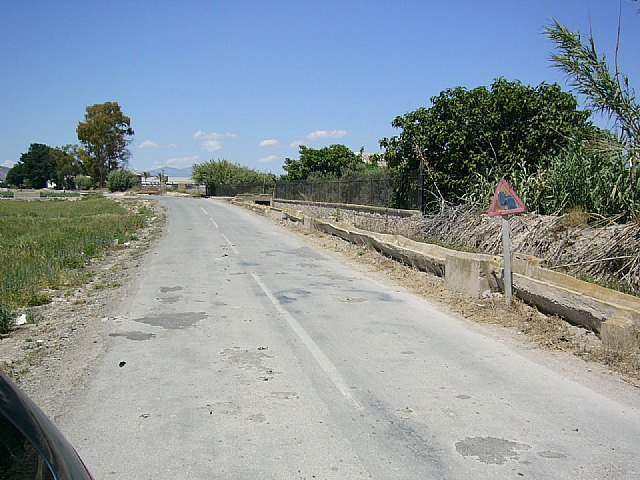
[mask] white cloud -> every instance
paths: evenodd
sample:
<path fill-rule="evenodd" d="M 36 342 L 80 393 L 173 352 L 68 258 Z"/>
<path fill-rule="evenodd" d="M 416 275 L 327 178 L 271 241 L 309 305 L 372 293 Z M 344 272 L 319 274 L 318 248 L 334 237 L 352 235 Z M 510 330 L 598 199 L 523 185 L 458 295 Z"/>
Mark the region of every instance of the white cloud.
<path fill-rule="evenodd" d="M 193 138 L 201 142 L 203 149 L 208 152 L 214 152 L 219 151 L 223 149 L 223 143 L 217 139 L 226 138 L 235 138 L 239 136 L 234 133 L 216 133 L 214 132 L 208 133 L 202 130 L 200 130 L 194 133 Z"/>
<path fill-rule="evenodd" d="M 259 144 L 260 147 L 271 146 L 277 146 L 279 145 L 279 141 L 275 139 L 264 139 L 266 140 L 262 140 Z"/>
<path fill-rule="evenodd" d="M 197 162 L 201 158 L 198 156 L 188 156 L 186 157 L 171 158 L 167 160 L 164 166 L 171 167 L 179 168 L 183 168 L 188 167 Z"/>
<path fill-rule="evenodd" d="M 300 147 L 298 146 L 305 145 L 305 141 L 303 140 L 295 140 L 289 144 L 289 147 L 298 149 Z"/>
<path fill-rule="evenodd" d="M 260 164 L 261 163 L 267 163 L 272 162 L 278 160 L 278 157 L 275 155 L 270 155 L 259 159 Z"/>
<path fill-rule="evenodd" d="M 207 140 L 202 143 L 204 149 L 208 152 L 215 152 L 223 149 L 223 143 L 217 140 Z"/>
<path fill-rule="evenodd" d="M 14 166 L 15 164 L 15 162 L 11 160 L 6 160 L 1 163 L 0 166 L 8 167 L 10 168 Z"/>
<path fill-rule="evenodd" d="M 316 130 L 316 131 L 309 133 L 306 138 L 313 141 L 325 138 L 342 138 L 346 136 L 348 132 L 345 130 L 333 130 L 329 131 L 323 130 Z"/>
<path fill-rule="evenodd" d="M 172 144 L 162 145 L 155 142 L 149 141 L 148 140 L 143 142 L 137 147 L 140 149 L 151 149 L 172 148 L 176 148 L 177 146 L 176 144 Z"/>
<path fill-rule="evenodd" d="M 216 132 L 208 133 L 204 131 L 200 130 L 194 133 L 193 138 L 199 140 L 207 140 L 223 138 L 235 138 L 239 136 L 234 133 L 214 133 Z"/>

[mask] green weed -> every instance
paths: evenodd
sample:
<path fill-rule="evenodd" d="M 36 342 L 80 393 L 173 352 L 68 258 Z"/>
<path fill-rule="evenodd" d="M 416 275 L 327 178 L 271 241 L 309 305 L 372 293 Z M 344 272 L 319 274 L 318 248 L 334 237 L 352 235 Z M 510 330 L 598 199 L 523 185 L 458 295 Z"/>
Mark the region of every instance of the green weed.
<path fill-rule="evenodd" d="M 0 334 L 8 334 L 12 329 L 14 325 L 14 318 L 13 313 L 7 306 L 0 304 Z"/>
<path fill-rule="evenodd" d="M 88 274 L 83 270 L 88 261 L 111 247 L 116 239 L 121 243 L 128 241 L 145 223 L 144 217 L 135 213 L 128 213 L 126 209 L 111 200 L 100 197 L 91 197 L 75 201 L 51 200 L 45 202 L 11 201 L 0 201 L 0 297 L 8 308 L 40 305 L 50 301 L 49 296 L 41 292 L 50 289 L 55 289 L 65 285 L 80 285 L 88 279 Z"/>

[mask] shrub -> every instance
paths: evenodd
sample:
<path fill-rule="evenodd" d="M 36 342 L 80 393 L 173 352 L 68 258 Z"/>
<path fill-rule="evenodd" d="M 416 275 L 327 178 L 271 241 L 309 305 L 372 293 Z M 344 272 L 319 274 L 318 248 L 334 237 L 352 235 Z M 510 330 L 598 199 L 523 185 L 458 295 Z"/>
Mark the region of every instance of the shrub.
<path fill-rule="evenodd" d="M 582 142 L 576 142 L 559 154 L 547 160 L 545 167 L 533 172 L 526 163 L 520 162 L 507 179 L 522 199 L 529 211 L 549 215 L 557 215 L 576 210 L 606 216 L 616 216 L 623 221 L 636 218 L 640 212 L 640 170 L 638 166 L 631 165 L 629 159 L 620 153 L 602 153 L 587 149 Z M 466 203 L 486 207 L 489 203 L 500 178 L 500 172 L 492 172 L 491 175 L 476 174 L 475 181 L 463 198 Z"/>
<path fill-rule="evenodd" d="M 82 175 L 79 175 L 75 177 L 75 181 L 76 187 L 77 188 L 81 190 L 88 190 L 90 189 L 92 185 L 92 181 L 91 177 Z"/>
<path fill-rule="evenodd" d="M 132 188 L 138 184 L 138 177 L 133 173 L 129 170 L 125 169 L 119 169 L 111 172 L 107 178 L 107 186 L 111 192 L 120 191 L 124 191 L 128 190 Z"/>
<path fill-rule="evenodd" d="M 3 304 L 0 304 L 0 334 L 6 334 L 10 332 L 14 324 L 14 319 L 11 310 Z"/>
<path fill-rule="evenodd" d="M 597 153 L 585 151 L 579 147 L 563 153 L 552 160 L 545 175 L 539 209 L 542 213 L 553 214 L 576 208 L 606 216 L 621 215 L 623 220 L 633 218 L 640 209 L 640 174 L 638 167 L 629 165 L 628 160 L 624 156 L 614 153 Z"/>

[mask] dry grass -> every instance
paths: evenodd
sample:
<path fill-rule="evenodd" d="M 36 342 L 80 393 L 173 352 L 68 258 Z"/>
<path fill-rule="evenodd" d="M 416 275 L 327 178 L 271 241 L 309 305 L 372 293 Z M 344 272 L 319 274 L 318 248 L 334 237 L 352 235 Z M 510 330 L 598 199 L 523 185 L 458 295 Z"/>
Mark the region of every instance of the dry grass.
<path fill-rule="evenodd" d="M 562 216 L 546 216 L 534 214 L 516 215 L 510 221 L 512 251 L 536 256 L 544 260 L 546 266 L 583 279 L 605 285 L 631 294 L 640 295 L 640 223 L 634 222 L 619 224 L 612 219 L 601 218 L 596 221 L 595 217 L 579 209 L 575 209 Z M 489 217 L 482 212 L 468 206 L 446 207 L 442 212 L 426 216 L 415 223 L 410 231 L 400 233 L 415 239 L 435 239 L 450 245 L 463 245 L 479 252 L 498 255 L 502 251 L 500 219 Z"/>
<path fill-rule="evenodd" d="M 590 219 L 589 214 L 582 208 L 578 207 L 574 207 L 565 213 L 561 218 L 561 224 L 569 228 L 586 227 Z"/>

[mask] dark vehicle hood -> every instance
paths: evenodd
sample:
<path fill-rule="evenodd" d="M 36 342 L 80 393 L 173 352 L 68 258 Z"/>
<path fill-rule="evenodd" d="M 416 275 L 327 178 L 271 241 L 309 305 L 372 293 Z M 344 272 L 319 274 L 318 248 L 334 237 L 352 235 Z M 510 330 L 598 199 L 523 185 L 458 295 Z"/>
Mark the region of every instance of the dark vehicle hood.
<path fill-rule="evenodd" d="M 40 409 L 37 405 L 26 396 L 5 374 L 0 371 L 0 414 L 7 419 L 30 440 L 33 445 L 55 473 L 60 480 L 92 480 L 81 460 L 72 446 L 63 436 L 58 429 Z"/>

